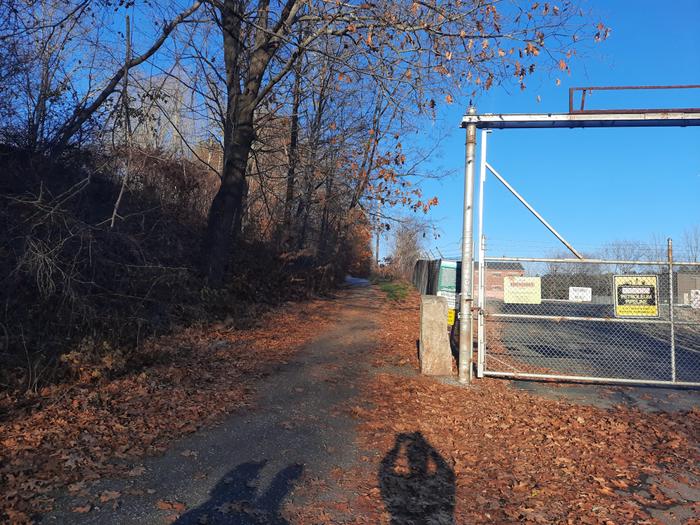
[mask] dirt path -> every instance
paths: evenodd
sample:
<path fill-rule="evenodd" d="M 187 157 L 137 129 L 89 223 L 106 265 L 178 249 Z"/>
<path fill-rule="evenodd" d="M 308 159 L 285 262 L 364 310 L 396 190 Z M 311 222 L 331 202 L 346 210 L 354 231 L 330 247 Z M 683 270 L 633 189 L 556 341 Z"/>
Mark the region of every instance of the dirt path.
<path fill-rule="evenodd" d="M 301 480 L 327 479 L 333 468 L 345 469 L 355 462 L 354 421 L 335 407 L 355 394 L 354 381 L 367 365 L 363 356 L 377 343 L 372 311 L 376 309 L 375 291 L 367 287 L 356 287 L 343 293 L 344 307 L 335 323 L 289 362 L 259 384 L 255 409 L 245 414 L 233 416 L 216 426 L 196 433 L 172 446 L 165 455 L 133 466 L 141 476 L 124 480 L 99 480 L 90 492 L 102 494 L 104 500 L 83 513 L 73 511 L 86 503 L 79 498 L 65 497 L 57 502 L 56 511 L 43 519 L 42 523 L 146 524 L 155 523 L 202 524 L 286 523 L 279 510 L 286 500 L 303 506 L 303 495 L 294 495 L 294 487 Z"/>
<path fill-rule="evenodd" d="M 700 513 L 700 477 L 697 440 L 699 419 L 696 392 L 606 388 L 599 386 L 524 383 L 515 388 L 506 381 L 485 379 L 469 388 L 417 375 L 418 295 L 400 303 L 388 302 L 376 289 L 357 286 L 340 294 L 337 319 L 319 329 L 315 339 L 264 379 L 257 380 L 254 408 L 174 443 L 163 456 L 132 465 L 134 478 L 98 480 L 83 497 L 64 497 L 41 523 L 142 524 L 352 524 L 357 525 L 429 523 L 440 525 L 483 523 L 553 523 L 698 525 Z"/>

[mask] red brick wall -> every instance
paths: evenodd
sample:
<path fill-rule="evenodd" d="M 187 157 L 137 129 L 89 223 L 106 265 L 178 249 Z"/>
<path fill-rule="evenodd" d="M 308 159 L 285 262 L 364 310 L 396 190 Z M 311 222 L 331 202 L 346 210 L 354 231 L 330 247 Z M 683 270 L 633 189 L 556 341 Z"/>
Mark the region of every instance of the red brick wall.
<path fill-rule="evenodd" d="M 494 299 L 503 300 L 504 296 L 504 289 L 503 291 L 504 279 L 507 276 L 524 276 L 524 270 L 503 270 L 487 268 L 485 272 L 485 282 L 484 286 L 485 290 L 485 297 Z M 474 274 L 474 294 L 475 298 L 478 298 L 478 269 L 475 269 Z"/>

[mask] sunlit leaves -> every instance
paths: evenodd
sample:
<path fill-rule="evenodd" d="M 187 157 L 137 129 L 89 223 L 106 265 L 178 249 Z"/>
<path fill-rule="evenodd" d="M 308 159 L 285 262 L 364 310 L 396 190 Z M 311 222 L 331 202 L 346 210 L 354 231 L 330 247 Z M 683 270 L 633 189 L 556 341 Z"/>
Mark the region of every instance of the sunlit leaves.
<path fill-rule="evenodd" d="M 527 43 L 524 49 L 526 54 L 536 56 L 538 56 L 540 52 L 538 47 L 536 46 L 531 42 L 527 42 Z"/>
<path fill-rule="evenodd" d="M 594 36 L 594 40 L 597 42 L 600 42 L 608 38 L 611 32 L 611 28 L 607 27 L 600 21 L 596 26 L 597 31 Z"/>

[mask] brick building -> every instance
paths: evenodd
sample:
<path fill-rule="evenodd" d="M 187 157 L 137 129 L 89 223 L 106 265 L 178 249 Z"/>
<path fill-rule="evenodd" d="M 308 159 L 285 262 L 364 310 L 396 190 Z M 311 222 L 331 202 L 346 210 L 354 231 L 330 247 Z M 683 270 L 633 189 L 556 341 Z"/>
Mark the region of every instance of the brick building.
<path fill-rule="evenodd" d="M 485 284 L 484 282 L 485 297 L 493 299 L 503 300 L 504 296 L 504 278 L 508 276 L 524 276 L 525 271 L 522 265 L 516 262 L 487 262 L 485 270 Z M 479 281 L 478 268 L 478 262 L 474 263 L 474 297 L 478 299 L 478 285 Z"/>

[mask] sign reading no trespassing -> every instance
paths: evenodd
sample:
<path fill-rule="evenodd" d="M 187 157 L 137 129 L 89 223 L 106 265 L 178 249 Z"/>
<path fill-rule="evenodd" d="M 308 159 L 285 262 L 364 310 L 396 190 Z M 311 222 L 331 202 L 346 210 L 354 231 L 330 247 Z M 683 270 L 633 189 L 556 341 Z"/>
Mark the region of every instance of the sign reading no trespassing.
<path fill-rule="evenodd" d="M 613 282 L 615 305 L 615 317 L 659 317 L 658 300 L 658 280 L 656 275 L 614 275 Z"/>
<path fill-rule="evenodd" d="M 588 287 L 569 287 L 569 302 L 592 302 L 592 288 Z"/>
<path fill-rule="evenodd" d="M 541 277 L 509 276 L 504 277 L 504 278 L 504 303 L 517 304 L 541 304 Z"/>

